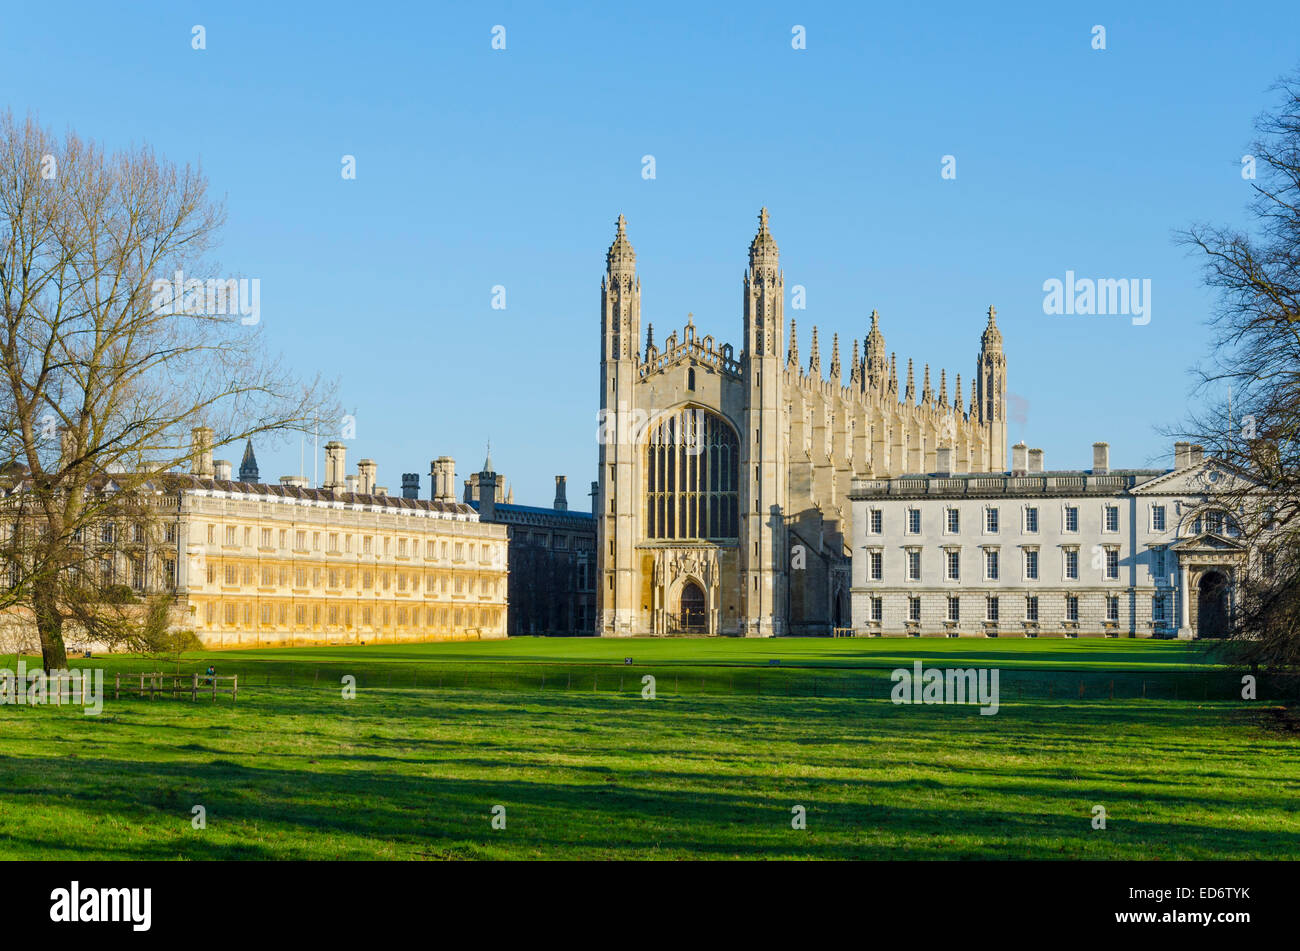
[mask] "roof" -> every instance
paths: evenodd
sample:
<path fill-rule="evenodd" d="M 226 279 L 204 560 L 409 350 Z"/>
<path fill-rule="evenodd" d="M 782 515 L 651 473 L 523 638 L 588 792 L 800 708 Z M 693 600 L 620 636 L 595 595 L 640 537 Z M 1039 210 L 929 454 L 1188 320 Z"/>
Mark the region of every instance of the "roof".
<path fill-rule="evenodd" d="M 590 528 L 594 527 L 594 518 L 591 513 L 581 510 L 560 510 L 546 507 L 521 505 L 510 503 L 494 503 L 494 512 L 500 515 L 535 516 L 544 516 L 562 521 L 582 523 L 573 527 Z M 479 500 L 473 500 L 468 503 L 476 512 L 479 508 Z"/>

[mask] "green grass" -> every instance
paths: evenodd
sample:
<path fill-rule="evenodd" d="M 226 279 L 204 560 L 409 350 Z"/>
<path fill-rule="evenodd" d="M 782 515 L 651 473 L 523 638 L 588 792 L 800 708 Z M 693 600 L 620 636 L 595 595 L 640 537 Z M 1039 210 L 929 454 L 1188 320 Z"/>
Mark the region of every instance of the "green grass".
<path fill-rule="evenodd" d="M 502 642 L 227 652 L 186 656 L 180 669 L 241 674 L 239 700 L 108 699 L 99 718 L 65 707 L 0 707 L 0 851 L 4 858 L 1300 858 L 1300 752 L 1295 735 L 1276 725 L 1278 704 L 1267 688 L 1255 704 L 1235 699 L 1240 676 L 1214 667 L 1198 644 L 1140 641 L 626 640 L 525 639 Z M 917 659 L 931 666 L 991 666 L 1002 670 L 1002 707 L 996 716 L 980 716 L 976 707 L 894 705 L 888 671 Z M 147 658 L 115 657 L 78 662 L 125 673 L 164 666 Z M 357 699 L 342 699 L 338 681 L 346 674 L 358 678 Z M 790 829 L 793 805 L 807 807 L 808 829 Z M 657 677 L 657 700 L 641 700 L 641 677 Z M 207 829 L 190 828 L 193 805 L 207 808 Z M 492 830 L 489 811 L 506 806 L 507 829 Z M 1093 805 L 1107 809 L 1107 829 L 1092 829 Z"/>

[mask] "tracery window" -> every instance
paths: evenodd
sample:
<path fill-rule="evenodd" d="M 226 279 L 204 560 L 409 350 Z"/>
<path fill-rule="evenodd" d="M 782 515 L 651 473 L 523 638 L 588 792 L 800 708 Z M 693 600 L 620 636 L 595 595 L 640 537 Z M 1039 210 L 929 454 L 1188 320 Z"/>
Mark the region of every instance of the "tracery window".
<path fill-rule="evenodd" d="M 706 410 L 688 408 L 666 417 L 652 429 L 646 448 L 646 513 L 647 537 L 653 539 L 689 539 L 730 540 L 738 537 L 738 489 L 740 454 L 737 434 L 723 418 Z"/>

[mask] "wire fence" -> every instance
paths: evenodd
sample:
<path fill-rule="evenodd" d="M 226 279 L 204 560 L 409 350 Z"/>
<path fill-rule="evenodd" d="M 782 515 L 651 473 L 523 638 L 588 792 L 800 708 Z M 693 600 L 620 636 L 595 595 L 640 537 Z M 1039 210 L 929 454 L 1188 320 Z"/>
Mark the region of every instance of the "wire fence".
<path fill-rule="evenodd" d="M 892 676 L 895 667 L 841 668 L 555 665 L 497 663 L 490 665 L 461 665 L 439 668 L 390 666 L 349 670 L 346 666 L 260 669 L 241 668 L 236 675 L 217 678 L 232 683 L 222 693 L 297 690 L 339 691 L 347 678 L 359 690 L 426 691 L 492 691 L 642 695 L 652 683 L 655 696 L 832 698 L 874 700 L 889 698 L 895 682 Z M 1232 670 L 1165 670 L 1159 671 L 997 668 L 972 668 L 997 670 L 1001 703 L 1022 701 L 1049 702 L 1167 701 L 1216 702 L 1252 700 L 1284 702 L 1300 701 L 1300 674 L 1261 672 L 1252 675 Z M 193 693 L 190 673 L 143 676 L 159 678 L 157 693 Z M 136 689 L 141 674 L 122 673 L 122 696 L 151 695 L 148 687 Z M 206 683 L 197 689 L 198 695 L 213 689 L 206 675 L 193 675 Z"/>

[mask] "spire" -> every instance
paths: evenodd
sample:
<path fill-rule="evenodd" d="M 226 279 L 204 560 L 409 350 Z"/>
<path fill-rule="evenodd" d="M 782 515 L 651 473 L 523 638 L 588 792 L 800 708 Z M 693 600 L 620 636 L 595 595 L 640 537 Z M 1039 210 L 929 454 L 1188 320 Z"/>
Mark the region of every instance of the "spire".
<path fill-rule="evenodd" d="M 833 334 L 832 354 L 830 368 L 830 379 L 838 385 L 842 382 L 842 372 L 838 349 L 838 333 Z"/>
<path fill-rule="evenodd" d="M 630 275 L 635 272 L 636 255 L 626 235 L 626 220 L 621 213 L 617 220 L 617 229 L 615 238 L 607 253 L 607 269 L 612 273 Z"/>
<path fill-rule="evenodd" d="M 749 252 L 751 270 L 762 268 L 769 268 L 775 272 L 779 262 L 779 253 L 777 245 L 769 229 L 768 211 L 764 206 L 759 213 L 759 229 L 750 246 Z"/>
<path fill-rule="evenodd" d="M 957 373 L 955 386 L 954 407 L 955 411 L 959 414 L 964 414 L 963 400 L 960 374 Z"/>
<path fill-rule="evenodd" d="M 797 370 L 799 361 L 796 328 L 796 321 L 792 318 L 790 326 L 790 339 L 787 357 L 787 367 Z"/>
<path fill-rule="evenodd" d="M 853 342 L 853 346 L 851 362 L 850 383 L 854 388 L 860 388 L 862 381 L 862 366 L 860 360 L 858 340 L 855 338 Z"/>
<path fill-rule="evenodd" d="M 488 440 L 487 445 L 485 462 L 481 471 L 487 473 L 495 473 L 491 457 L 490 439 Z"/>
<path fill-rule="evenodd" d="M 890 379 L 889 388 L 891 392 L 896 394 L 898 390 L 897 362 L 895 353 L 891 353 L 889 363 L 890 371 Z"/>
<path fill-rule="evenodd" d="M 879 328 L 879 315 L 874 308 L 871 315 L 871 329 L 865 340 L 864 356 L 868 379 L 877 384 L 883 383 L 886 359 L 885 340 Z"/>
<path fill-rule="evenodd" d="M 247 440 L 239 472 L 239 481 L 245 483 L 259 483 L 259 471 L 251 440 Z"/>
<path fill-rule="evenodd" d="M 650 353 L 654 350 L 653 335 L 653 323 L 648 323 L 647 328 L 647 332 L 645 348 L 646 360 L 650 360 Z"/>
<path fill-rule="evenodd" d="M 921 403 L 928 405 L 932 403 L 934 394 L 931 387 L 929 366 L 927 362 L 924 366 L 922 396 Z"/>
<path fill-rule="evenodd" d="M 818 330 L 815 324 L 812 331 L 811 356 L 810 355 L 809 371 L 810 375 L 820 378 L 820 352 L 818 340 Z"/>
<path fill-rule="evenodd" d="M 913 369 L 913 361 L 909 357 L 907 369 L 906 388 L 904 392 L 904 401 L 908 403 L 915 403 L 915 389 Z"/>
<path fill-rule="evenodd" d="M 977 380 L 971 380 L 970 399 L 970 406 L 973 417 L 979 405 L 977 386 Z"/>
<path fill-rule="evenodd" d="M 941 407 L 946 407 L 948 403 L 946 376 L 946 370 L 941 369 L 940 384 L 940 388 L 938 402 Z"/>
<path fill-rule="evenodd" d="M 996 324 L 996 310 L 991 304 L 988 310 L 988 322 L 981 338 L 982 349 L 986 351 L 1001 351 L 1003 342 L 1002 334 Z"/>

